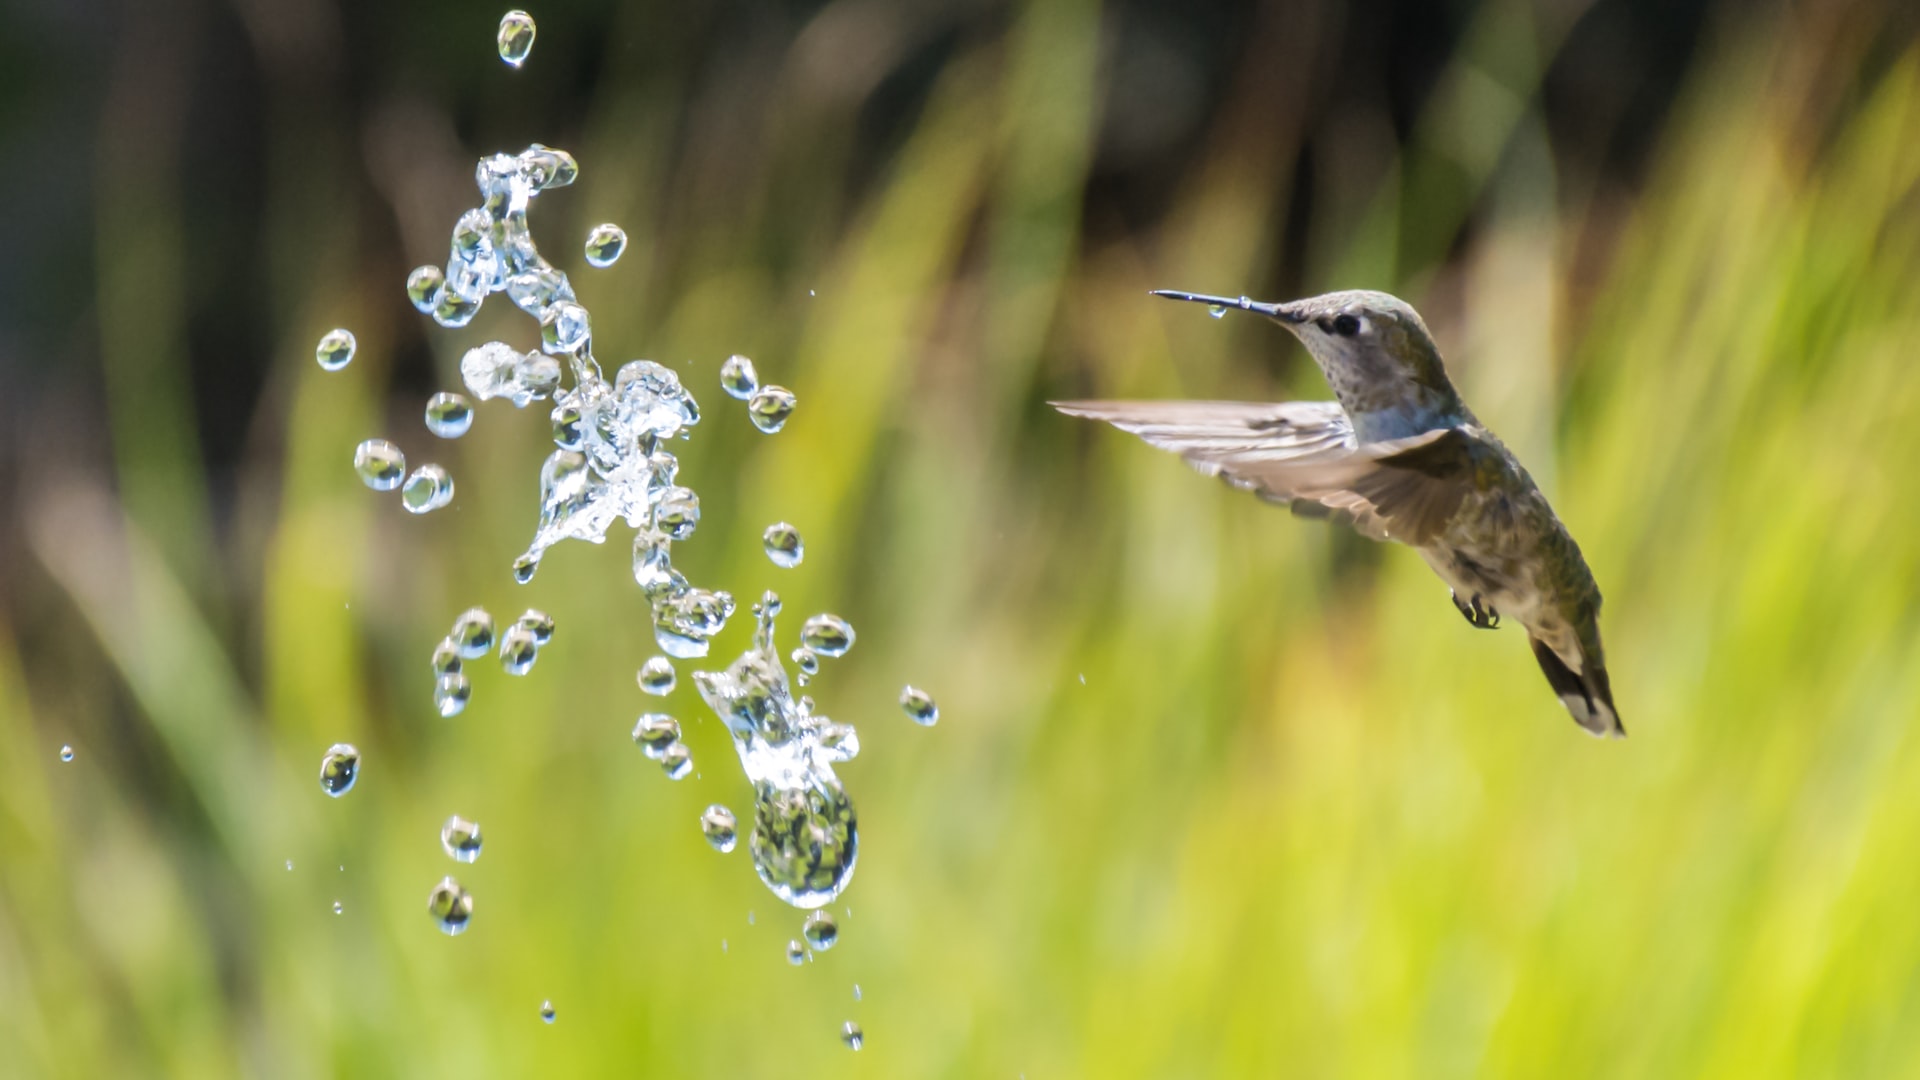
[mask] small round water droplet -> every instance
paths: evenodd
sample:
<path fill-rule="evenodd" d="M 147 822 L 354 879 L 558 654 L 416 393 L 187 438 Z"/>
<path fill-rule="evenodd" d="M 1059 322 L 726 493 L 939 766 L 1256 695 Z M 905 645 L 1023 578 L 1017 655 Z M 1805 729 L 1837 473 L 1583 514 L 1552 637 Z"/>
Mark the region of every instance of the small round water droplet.
<path fill-rule="evenodd" d="M 596 225 L 587 236 L 584 249 L 585 259 L 590 266 L 597 268 L 605 268 L 616 262 L 624 251 L 628 238 L 621 228 L 611 223 Z"/>
<path fill-rule="evenodd" d="M 855 639 L 853 628 L 844 620 L 835 615 L 823 613 L 811 617 L 802 625 L 801 638 L 804 645 L 823 656 L 837 658 L 844 655 L 851 647 Z"/>
<path fill-rule="evenodd" d="M 768 434 L 778 432 L 785 424 L 797 405 L 797 398 L 791 391 L 776 385 L 768 385 L 760 388 L 749 397 L 747 402 L 750 419 L 757 429 Z"/>
<path fill-rule="evenodd" d="M 669 715 L 654 713 L 641 715 L 633 731 L 632 736 L 636 744 L 640 746 L 647 757 L 656 760 L 661 760 L 668 748 L 679 743 L 681 732 L 677 720 Z"/>
<path fill-rule="evenodd" d="M 69 745 L 63 745 L 60 749 L 59 755 L 61 762 L 71 762 L 74 758 L 74 749 Z"/>
<path fill-rule="evenodd" d="M 332 909 L 334 914 L 339 915 L 343 913 L 344 907 L 342 902 L 337 900 L 332 903 Z"/>
<path fill-rule="evenodd" d="M 831 914 L 824 910 L 815 910 L 803 922 L 803 935 L 811 946 L 817 951 L 827 951 L 837 943 L 838 933 L 837 922 Z"/>
<path fill-rule="evenodd" d="M 487 654 L 493 645 L 494 635 L 494 624 L 491 615 L 482 608 L 474 607 L 460 614 L 453 625 L 450 640 L 454 642 L 460 656 L 466 659 L 475 659 Z"/>
<path fill-rule="evenodd" d="M 1210 316 L 1216 319 L 1222 318 L 1227 310 L 1226 306 L 1221 304 L 1209 304 L 1207 309 Z"/>
<path fill-rule="evenodd" d="M 854 1051 L 859 1051 L 864 1046 L 864 1034 L 860 1026 L 851 1020 L 842 1024 L 841 1039 L 848 1048 Z"/>
<path fill-rule="evenodd" d="M 468 928 L 474 907 L 474 902 L 471 896 L 452 876 L 445 878 L 432 889 L 429 896 L 428 911 L 442 931 L 450 935 L 458 935 Z"/>
<path fill-rule="evenodd" d="M 676 742 L 664 748 L 659 758 L 662 769 L 669 778 L 676 781 L 684 778 L 692 770 L 692 758 L 691 753 L 684 743 Z"/>
<path fill-rule="evenodd" d="M 903 688 L 899 700 L 902 709 L 911 720 L 923 726 L 933 726 L 938 721 L 939 713 L 937 704 L 927 692 L 909 685 Z"/>
<path fill-rule="evenodd" d="M 804 545 L 798 530 L 790 523 L 781 522 L 768 526 L 763 535 L 763 544 L 766 555 L 776 565 L 783 568 L 792 568 L 800 564 L 804 557 Z"/>
<path fill-rule="evenodd" d="M 453 479 L 444 468 L 436 464 L 429 463 L 418 467 L 408 477 L 402 489 L 402 503 L 409 512 L 416 514 L 424 514 L 445 506 L 451 501 L 455 490 Z"/>
<path fill-rule="evenodd" d="M 817 673 L 819 666 L 818 654 L 806 646 L 801 646 L 794 649 L 790 655 L 792 661 L 804 675 L 811 675 Z"/>
<path fill-rule="evenodd" d="M 436 676 L 457 673 L 462 670 L 462 658 L 460 648 L 452 638 L 445 638 L 435 647 L 431 660 L 431 666 Z"/>
<path fill-rule="evenodd" d="M 438 305 L 445 287 L 445 274 L 440 266 L 429 264 L 416 267 L 409 275 L 406 284 L 406 291 L 411 303 L 423 314 L 432 314 Z"/>
<path fill-rule="evenodd" d="M 424 422 L 429 431 L 439 437 L 447 439 L 459 438 L 471 428 L 474 413 L 471 403 L 464 395 L 451 392 L 438 392 L 430 398 L 424 410 Z"/>
<path fill-rule="evenodd" d="M 668 487 L 660 496 L 654 510 L 654 527 L 671 540 L 680 541 L 688 539 L 693 533 L 700 519 L 699 500 L 697 494 L 687 487 Z"/>
<path fill-rule="evenodd" d="M 540 1015 L 543 1022 L 550 1024 L 554 1023 L 557 1017 L 556 1010 L 550 1001 L 543 1001 L 540 1010 Z"/>
<path fill-rule="evenodd" d="M 721 386 L 726 393 L 739 400 L 746 400 L 752 397 L 758 388 L 757 373 L 751 360 L 743 355 L 733 355 L 723 362 L 720 369 Z"/>
<path fill-rule="evenodd" d="M 444 851 L 457 862 L 472 863 L 479 857 L 482 849 L 481 831 L 478 824 L 454 814 L 447 819 L 440 832 L 440 840 Z"/>
<path fill-rule="evenodd" d="M 537 646 L 543 647 L 550 642 L 555 628 L 555 623 L 551 616 L 541 610 L 529 608 L 516 621 L 516 625 L 525 627 L 532 632 Z"/>
<path fill-rule="evenodd" d="M 793 939 L 787 944 L 786 953 L 789 963 L 797 967 L 805 963 L 806 956 L 805 946 L 797 939 Z"/>
<path fill-rule="evenodd" d="M 499 658 L 506 673 L 510 675 L 521 676 L 529 672 L 537 656 L 538 643 L 534 631 L 529 627 L 516 623 L 502 634 L 499 647 Z"/>
<path fill-rule="evenodd" d="M 708 807 L 701 817 L 702 831 L 711 845 L 717 850 L 723 853 L 731 852 L 735 847 L 737 839 L 737 824 L 735 816 L 729 808 L 719 804 L 715 804 Z"/>
<path fill-rule="evenodd" d="M 524 11 L 515 9 L 508 12 L 502 17 L 497 34 L 498 51 L 502 60 L 512 67 L 518 68 L 526 61 L 534 44 L 536 29 L 533 18 Z"/>
<path fill-rule="evenodd" d="M 512 566 L 512 572 L 516 582 L 523 585 L 529 583 L 534 577 L 537 571 L 539 563 L 539 557 L 531 554 L 523 554 L 516 558 Z"/>
<path fill-rule="evenodd" d="M 354 457 L 354 468 L 368 488 L 378 491 L 388 491 L 400 486 L 406 471 L 404 454 L 391 442 L 380 439 L 369 439 L 358 445 Z"/>
<path fill-rule="evenodd" d="M 357 779 L 360 762 L 360 754 L 352 744 L 340 743 L 330 747 L 324 756 L 320 773 L 320 782 L 327 795 L 338 798 L 351 790 Z"/>
<path fill-rule="evenodd" d="M 347 366 L 353 357 L 356 346 L 356 340 L 353 334 L 348 330 L 336 328 L 326 333 L 320 340 L 316 349 L 316 360 L 323 369 L 330 372 L 338 371 Z"/>
<path fill-rule="evenodd" d="M 664 696 L 672 692 L 676 684 L 676 673 L 668 658 L 656 656 L 645 662 L 639 670 L 637 677 L 638 684 L 644 692 L 657 696 Z"/>
<path fill-rule="evenodd" d="M 434 700 L 437 711 L 444 718 L 450 718 L 461 713 L 470 701 L 471 687 L 469 678 L 459 670 L 437 676 L 434 691 Z"/>

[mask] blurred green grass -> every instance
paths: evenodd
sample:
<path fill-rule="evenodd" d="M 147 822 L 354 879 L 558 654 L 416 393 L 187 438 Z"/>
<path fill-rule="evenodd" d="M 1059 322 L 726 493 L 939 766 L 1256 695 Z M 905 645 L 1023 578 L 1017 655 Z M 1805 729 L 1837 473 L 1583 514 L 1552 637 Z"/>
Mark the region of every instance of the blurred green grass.
<path fill-rule="evenodd" d="M 287 269 L 263 435 L 274 472 L 244 485 L 236 515 L 258 534 L 222 561 L 184 441 L 179 343 L 122 284 L 100 282 L 118 495 L 76 476 L 32 506 L 30 548 L 91 633 L 99 679 L 123 687 L 145 737 L 127 743 L 84 691 L 32 692 L 14 643 L 42 628 L 0 625 L 0 976 L 0 1071 L 29 1075 L 1695 1075 L 1900 1075 L 1920 1068 L 1914 844 L 1920 840 L 1920 630 L 1913 458 L 1920 449 L 1920 51 L 1868 69 L 1868 34 L 1814 36 L 1790 17 L 1722 31 L 1701 57 L 1593 293 L 1569 284 L 1579 201 L 1558 198 L 1544 130 L 1524 105 L 1547 57 L 1518 55 L 1491 4 L 1382 190 L 1318 229 L 1315 287 L 1384 286 L 1454 309 L 1440 335 L 1468 397 L 1534 464 L 1595 568 L 1628 743 L 1593 743 L 1562 716 L 1515 634 L 1469 634 L 1423 566 L 1399 549 L 1368 561 L 1326 530 L 1233 495 L 1121 436 L 1049 415 L 1047 395 L 1323 396 L 1273 329 L 1149 302 L 1146 287 L 1253 288 L 1293 174 L 1284 136 L 1253 154 L 1230 118 L 1158 236 L 1083 246 L 1079 200 L 1095 131 L 1097 6 L 1085 1 L 1024 7 L 1003 38 L 957 52 L 852 228 L 767 260 L 757 237 L 833 205 L 845 141 L 782 147 L 739 217 L 651 236 L 645 211 L 678 193 L 659 170 L 674 100 L 615 79 L 577 145 L 582 183 L 540 206 L 534 229 L 556 255 L 593 220 L 632 220 L 633 249 L 614 270 L 576 275 L 609 363 L 642 354 L 674 364 L 708 407 L 681 473 L 704 497 L 701 533 L 675 553 L 694 580 L 749 598 L 779 588 L 789 637 L 807 612 L 837 610 L 861 635 L 814 687 L 823 712 L 860 725 L 864 754 L 841 772 L 861 811 L 863 851 L 835 949 L 796 971 L 782 955 L 801 919 L 698 835 L 701 808 L 749 798 L 723 733 L 683 678 L 668 707 L 686 723 L 699 774 L 674 785 L 630 745 L 635 669 L 653 650 L 623 542 L 559 547 L 525 589 L 505 569 L 531 530 L 545 415 L 486 405 L 465 440 L 434 445 L 382 360 L 407 313 L 397 283 L 362 279 L 349 230 L 304 237 L 311 266 Z M 473 706 L 453 722 L 433 715 L 425 656 L 458 610 L 551 611 L 558 634 L 525 681 L 476 665 Z M 348 448 L 377 433 L 453 468 L 455 506 L 419 520 L 356 486 Z M 764 439 L 716 388 L 719 359 L 738 350 L 802 399 L 786 432 Z M 449 940 L 423 914 L 427 888 L 456 868 L 478 899 L 472 931 Z M 437 825 L 456 810 L 484 825 L 486 856 L 458 869 L 437 850 Z M 312 776 L 334 740 L 366 753 L 360 786 L 333 803 Z M 280 210 L 281 229 L 352 212 L 311 176 Z M 339 322 L 360 334 L 361 358 L 331 377 L 309 359 L 317 332 Z M 757 551 L 760 529 L 779 518 L 800 526 L 808 561 L 779 572 Z M 518 317 L 432 338 L 447 386 L 464 346 L 527 328 Z M 917 730 L 892 705 L 907 680 L 940 698 L 942 724 Z M 1469 129 L 1504 151 L 1439 162 Z M 744 616 L 715 645 L 714 668 L 746 645 Z M 852 1017 L 869 1039 L 853 1056 L 833 1036 Z"/>

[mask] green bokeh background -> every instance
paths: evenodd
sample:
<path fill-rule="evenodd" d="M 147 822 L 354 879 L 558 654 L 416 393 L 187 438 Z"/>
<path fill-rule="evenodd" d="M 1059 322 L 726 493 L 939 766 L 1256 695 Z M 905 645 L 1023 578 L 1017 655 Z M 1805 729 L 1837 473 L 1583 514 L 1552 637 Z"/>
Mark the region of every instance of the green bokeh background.
<path fill-rule="evenodd" d="M 1128 41 L 1180 28 L 1179 10 L 1073 0 L 993 4 L 535 8 L 542 36 L 519 73 L 491 57 L 494 8 L 452 2 L 387 9 L 163 1 L 20 19 L 5 112 L 18 185 L 40 182 L 57 237 L 23 219 L 8 296 L 0 707 L 0 1074 L 28 1076 L 1896 1076 L 1920 1072 L 1920 600 L 1920 48 L 1904 4 L 1705 5 L 1668 74 L 1608 124 L 1568 72 L 1625 63 L 1666 15 L 1651 6 L 1503 0 L 1445 6 L 1439 33 L 1406 46 L 1411 5 L 1198 8 L 1197 81 L 1128 62 Z M 745 608 L 673 696 L 698 772 L 673 784 L 628 741 L 651 637 L 625 541 L 556 547 L 530 587 L 507 572 L 532 530 L 546 416 L 488 402 L 463 440 L 432 440 L 418 414 L 470 344 L 534 333 L 502 300 L 460 333 L 427 326 L 401 295 L 407 267 L 440 258 L 477 155 L 538 140 L 576 153 L 581 182 L 539 200 L 533 230 L 591 307 L 602 362 L 646 356 L 675 366 L 707 412 L 680 456 L 704 519 L 674 558 L 697 584 L 786 598 L 785 645 L 808 612 L 847 616 L 860 640 L 812 686 L 822 711 L 860 727 L 862 755 L 842 769 L 863 829 L 838 947 L 797 970 L 783 956 L 802 919 L 699 835 L 705 805 L 750 805 L 729 743 L 687 679 L 747 646 Z M 1151 286 L 1290 296 L 1342 287 L 1390 288 L 1426 311 L 1464 394 L 1541 479 L 1603 583 L 1609 660 L 1629 741 L 1595 742 L 1567 721 L 1516 632 L 1473 633 L 1417 558 L 1292 520 L 1114 432 L 1055 416 L 1048 396 L 1324 397 L 1318 374 L 1278 328 L 1147 299 Z M 547 609 L 559 631 L 525 680 L 474 662 L 472 707 L 440 720 L 425 660 L 455 613 Z M 377 435 L 454 472 L 455 504 L 421 519 L 358 485 L 351 447 Z M 738 351 L 801 399 L 785 432 L 761 437 L 716 386 L 719 360 Z M 423 912 L 428 888 L 453 871 L 477 896 L 471 931 L 443 937 Z M 333 741 L 365 753 L 359 787 L 335 802 L 314 781 Z M 614 269 L 585 270 L 576 238 L 608 219 L 632 238 Z M 436 843 L 449 812 L 483 824 L 485 856 L 456 868 Z M 784 518 L 805 535 L 806 563 L 779 571 L 758 550 L 762 527 Z M 337 324 L 361 342 L 345 373 L 320 372 L 312 343 Z M 1121 153 L 1168 101 L 1188 101 L 1182 135 Z M 941 724 L 917 729 L 893 703 L 909 680 L 938 696 Z M 71 130 L 59 160 L 27 152 L 49 128 Z M 835 1036 L 850 1018 L 869 1036 L 854 1055 Z"/>

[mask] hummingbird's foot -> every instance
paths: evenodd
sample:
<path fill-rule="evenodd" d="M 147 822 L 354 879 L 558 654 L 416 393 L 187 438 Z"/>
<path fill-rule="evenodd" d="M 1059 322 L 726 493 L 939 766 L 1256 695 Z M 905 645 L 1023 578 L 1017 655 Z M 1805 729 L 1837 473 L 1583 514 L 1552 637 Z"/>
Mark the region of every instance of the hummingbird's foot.
<path fill-rule="evenodd" d="M 1481 595 L 1475 594 L 1470 601 L 1464 601 L 1454 592 L 1451 597 L 1455 606 L 1473 627 L 1483 629 L 1496 629 L 1501 621 L 1498 612 L 1489 605 L 1484 605 Z"/>

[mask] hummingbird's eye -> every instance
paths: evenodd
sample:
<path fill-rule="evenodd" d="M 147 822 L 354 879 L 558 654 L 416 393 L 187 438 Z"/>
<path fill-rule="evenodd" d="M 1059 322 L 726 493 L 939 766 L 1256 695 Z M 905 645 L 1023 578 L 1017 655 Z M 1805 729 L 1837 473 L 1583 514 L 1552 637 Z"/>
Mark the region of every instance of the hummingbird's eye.
<path fill-rule="evenodd" d="M 1361 320 L 1352 314 L 1342 314 L 1332 319 L 1331 330 L 1334 334 L 1345 337 L 1352 337 L 1360 332 L 1362 325 Z"/>

